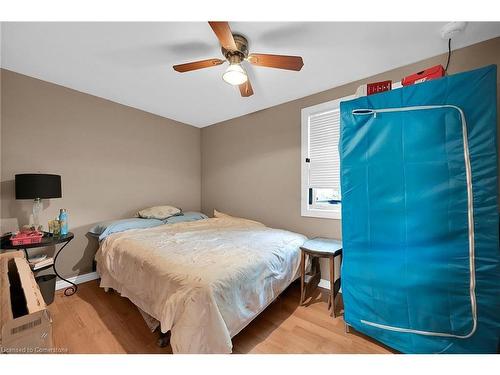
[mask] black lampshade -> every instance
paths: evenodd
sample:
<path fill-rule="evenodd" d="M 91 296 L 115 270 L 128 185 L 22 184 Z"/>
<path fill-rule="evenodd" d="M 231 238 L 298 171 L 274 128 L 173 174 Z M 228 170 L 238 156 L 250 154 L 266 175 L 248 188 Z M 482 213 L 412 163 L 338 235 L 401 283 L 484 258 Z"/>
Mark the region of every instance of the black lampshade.
<path fill-rule="evenodd" d="M 61 175 L 43 174 L 15 174 L 15 183 L 16 199 L 34 199 L 39 198 L 43 199 L 54 198 L 58 198 L 62 197 L 61 182 Z"/>

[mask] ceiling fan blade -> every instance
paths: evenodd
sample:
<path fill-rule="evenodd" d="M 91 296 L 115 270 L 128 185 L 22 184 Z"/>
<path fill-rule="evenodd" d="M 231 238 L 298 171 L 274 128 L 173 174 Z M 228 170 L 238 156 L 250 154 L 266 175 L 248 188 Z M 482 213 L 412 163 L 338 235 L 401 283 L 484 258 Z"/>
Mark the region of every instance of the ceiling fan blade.
<path fill-rule="evenodd" d="M 244 97 L 248 97 L 254 94 L 254 93 L 250 82 L 248 78 L 247 81 L 239 86 L 241 96 Z"/>
<path fill-rule="evenodd" d="M 248 57 L 248 61 L 253 64 L 259 66 L 269 67 L 289 70 L 300 71 L 304 64 L 303 63 L 302 57 L 298 56 L 275 55 L 271 54 L 250 54 Z"/>
<path fill-rule="evenodd" d="M 225 60 L 217 59 L 206 59 L 208 60 L 203 60 L 199 61 L 176 65 L 173 66 L 173 69 L 178 72 L 186 72 L 200 69 L 219 65 L 225 62 Z"/>
<path fill-rule="evenodd" d="M 219 40 L 221 46 L 227 50 L 235 51 L 237 48 L 233 36 L 232 32 L 229 26 L 228 22 L 220 22 L 208 21 L 209 24 Z"/>

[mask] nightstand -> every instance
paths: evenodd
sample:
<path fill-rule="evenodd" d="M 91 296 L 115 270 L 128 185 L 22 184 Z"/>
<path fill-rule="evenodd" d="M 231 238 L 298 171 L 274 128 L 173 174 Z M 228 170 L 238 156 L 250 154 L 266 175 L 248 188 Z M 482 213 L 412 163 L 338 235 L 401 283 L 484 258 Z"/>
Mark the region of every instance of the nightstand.
<path fill-rule="evenodd" d="M 26 260 L 29 261 L 29 250 L 31 249 L 51 246 L 62 245 L 55 253 L 53 263 L 44 267 L 35 270 L 34 272 L 38 272 L 49 268 L 53 268 L 55 275 L 59 277 L 62 280 L 72 285 L 64 290 L 64 293 L 67 297 L 73 294 L 78 290 L 78 285 L 62 277 L 58 272 L 56 268 L 56 262 L 59 255 L 66 246 L 74 237 L 73 233 L 70 232 L 65 235 L 53 236 L 49 234 L 45 234 L 40 243 L 17 245 L 12 245 L 9 239 L 5 238 L 0 245 L 1 252 L 8 250 L 23 250 L 26 256 Z"/>
<path fill-rule="evenodd" d="M 321 277 L 319 267 L 319 258 L 329 258 L 330 288 L 329 293 L 328 308 L 332 317 L 336 317 L 336 307 L 335 300 L 340 289 L 341 282 L 340 277 L 335 281 L 334 259 L 338 256 L 340 257 L 340 262 L 342 262 L 342 242 L 337 240 L 319 237 L 306 241 L 301 247 L 301 293 L 300 304 L 302 305 L 305 301 L 307 292 L 313 287 L 317 286 Z M 306 256 L 311 257 L 311 272 L 306 275 Z M 306 277 L 310 276 L 309 280 L 306 284 Z"/>

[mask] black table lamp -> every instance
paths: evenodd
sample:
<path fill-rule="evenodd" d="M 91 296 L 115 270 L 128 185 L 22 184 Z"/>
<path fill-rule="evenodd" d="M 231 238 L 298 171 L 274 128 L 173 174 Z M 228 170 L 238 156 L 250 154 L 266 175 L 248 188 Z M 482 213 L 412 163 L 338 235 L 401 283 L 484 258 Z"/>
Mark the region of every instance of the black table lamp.
<path fill-rule="evenodd" d="M 15 174 L 15 183 L 16 199 L 33 199 L 33 219 L 36 230 L 39 226 L 39 217 L 42 207 L 42 199 L 57 198 L 62 198 L 61 179 L 61 175 L 45 174 Z"/>

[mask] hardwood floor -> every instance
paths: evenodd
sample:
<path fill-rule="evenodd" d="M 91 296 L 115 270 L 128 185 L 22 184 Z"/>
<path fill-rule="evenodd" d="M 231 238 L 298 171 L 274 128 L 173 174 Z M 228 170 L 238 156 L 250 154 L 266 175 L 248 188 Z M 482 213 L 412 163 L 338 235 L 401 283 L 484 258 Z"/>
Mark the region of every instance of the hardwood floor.
<path fill-rule="evenodd" d="M 67 349 L 69 353 L 171 353 L 171 347 L 159 348 L 156 344 L 157 335 L 150 332 L 136 307 L 128 299 L 120 297 L 116 292 L 106 293 L 99 287 L 97 281 L 80 284 L 77 294 L 67 297 L 58 290 L 53 304 L 49 307 L 53 317 L 54 326 L 54 346 Z M 389 349 L 357 333 L 345 334 L 342 316 L 334 319 L 329 316 L 326 302 L 318 291 L 308 306 L 299 306 L 300 290 L 298 283 L 294 283 L 272 304 L 239 334 L 233 338 L 233 353 L 391 353 Z"/>

